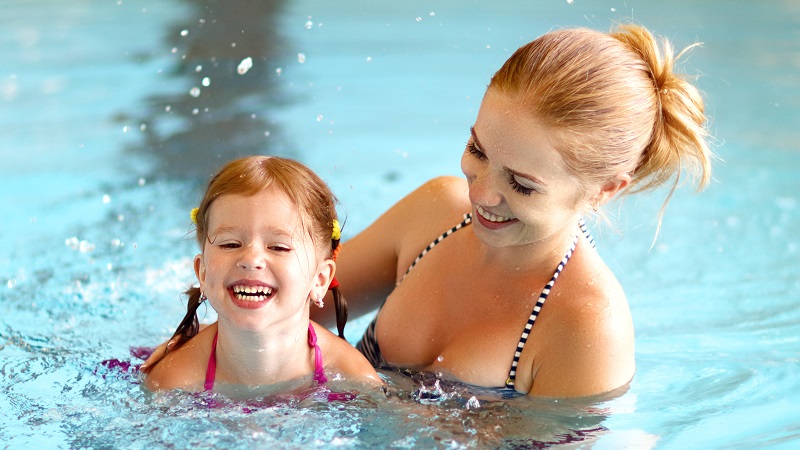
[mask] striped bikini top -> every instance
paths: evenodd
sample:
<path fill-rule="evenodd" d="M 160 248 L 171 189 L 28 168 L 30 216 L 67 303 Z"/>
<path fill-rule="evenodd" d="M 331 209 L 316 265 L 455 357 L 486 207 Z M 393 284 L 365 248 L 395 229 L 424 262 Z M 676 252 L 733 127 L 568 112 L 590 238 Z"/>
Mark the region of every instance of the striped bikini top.
<path fill-rule="evenodd" d="M 503 389 L 514 390 L 517 368 L 522 351 L 527 341 L 532 328 L 541 309 L 559 275 L 569 260 L 576 247 L 579 236 L 576 235 L 570 247 L 556 268 L 553 275 L 541 292 L 524 328 L 516 348 L 507 380 Z M 357 345 L 357 349 L 376 367 L 385 366 L 387 362 L 383 360 L 375 334 L 375 327 L 379 310 L 366 330 L 361 340 Z M 443 240 L 462 228 L 472 223 L 472 215 L 468 213 L 464 215 L 462 222 L 444 232 L 423 250 L 416 258 L 401 278 L 396 284 L 397 287 L 424 256 Z M 593 238 L 586 227 L 585 222 L 581 219 L 579 223 L 581 231 L 593 247 L 595 246 Z"/>

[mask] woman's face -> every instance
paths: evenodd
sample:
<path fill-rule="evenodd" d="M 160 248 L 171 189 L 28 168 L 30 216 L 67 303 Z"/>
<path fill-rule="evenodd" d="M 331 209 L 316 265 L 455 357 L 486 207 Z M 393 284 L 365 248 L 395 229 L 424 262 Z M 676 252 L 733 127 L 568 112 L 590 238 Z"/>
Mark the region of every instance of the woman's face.
<path fill-rule="evenodd" d="M 572 230 L 581 213 L 583 195 L 578 180 L 568 173 L 559 151 L 566 143 L 556 129 L 545 126 L 532 113 L 510 97 L 490 89 L 485 96 L 461 162 L 462 170 L 469 184 L 469 195 L 473 210 L 475 233 L 486 244 L 498 247 L 522 245 L 540 242 L 561 232 Z"/>
<path fill-rule="evenodd" d="M 269 187 L 254 196 L 222 195 L 213 202 L 208 213 L 208 237 L 203 247 L 203 253 L 195 258 L 195 267 L 201 288 L 222 321 L 228 321 L 244 329 L 257 330 L 281 321 L 308 318 L 308 302 L 311 296 L 324 291 L 327 286 L 325 276 L 329 262 L 319 259 L 314 244 L 302 225 L 296 207 L 281 189 Z"/>

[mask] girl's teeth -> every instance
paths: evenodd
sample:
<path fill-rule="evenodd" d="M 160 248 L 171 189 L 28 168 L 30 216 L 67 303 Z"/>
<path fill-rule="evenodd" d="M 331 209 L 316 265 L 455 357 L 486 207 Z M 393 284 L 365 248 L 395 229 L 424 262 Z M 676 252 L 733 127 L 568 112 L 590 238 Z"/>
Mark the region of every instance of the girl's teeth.
<path fill-rule="evenodd" d="M 272 289 L 261 286 L 234 286 L 233 289 L 236 298 L 242 301 L 253 301 L 257 302 L 266 300 L 272 295 Z"/>

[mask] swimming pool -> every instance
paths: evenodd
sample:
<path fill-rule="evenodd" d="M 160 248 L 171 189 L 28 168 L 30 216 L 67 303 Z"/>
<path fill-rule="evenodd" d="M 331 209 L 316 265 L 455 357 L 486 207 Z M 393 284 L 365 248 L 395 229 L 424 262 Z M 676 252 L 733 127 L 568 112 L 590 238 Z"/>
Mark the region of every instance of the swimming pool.
<path fill-rule="evenodd" d="M 652 2 L 494 1 L 324 2 L 85 0 L 64 2 L 10 0 L 0 12 L 0 99 L 0 187 L 4 216 L 0 233 L 0 436 L 3 448 L 325 447 L 460 448 L 794 448 L 800 445 L 800 264 L 800 182 L 795 172 L 800 168 L 800 6 L 792 2 L 677 1 L 657 6 Z M 321 173 L 341 199 L 345 238 L 365 226 L 393 202 L 426 179 L 439 174 L 459 175 L 458 160 L 489 77 L 515 48 L 553 27 L 583 25 L 603 29 L 629 17 L 672 39 L 677 47 L 704 41 L 684 64 L 706 94 L 719 156 L 713 185 L 703 194 L 680 191 L 670 203 L 658 241 L 650 248 L 662 194 L 629 199 L 615 209 L 620 232 L 596 228 L 599 249 L 626 288 L 636 328 L 637 374 L 624 396 L 587 403 L 520 399 L 501 401 L 479 396 L 477 406 L 461 387 L 442 385 L 436 402 L 419 395 L 419 381 L 388 374 L 394 393 L 387 400 L 362 397 L 347 403 L 303 402 L 207 409 L 202 398 L 146 394 L 123 363 L 138 363 L 130 348 L 161 342 L 171 333 L 185 309 L 178 294 L 192 279 L 188 212 L 199 199 L 201 183 L 222 162 L 244 153 L 272 153 L 296 157 Z M 366 323 L 358 319 L 347 326 L 352 341 Z M 102 365 L 103 360 L 121 360 L 122 366 Z"/>

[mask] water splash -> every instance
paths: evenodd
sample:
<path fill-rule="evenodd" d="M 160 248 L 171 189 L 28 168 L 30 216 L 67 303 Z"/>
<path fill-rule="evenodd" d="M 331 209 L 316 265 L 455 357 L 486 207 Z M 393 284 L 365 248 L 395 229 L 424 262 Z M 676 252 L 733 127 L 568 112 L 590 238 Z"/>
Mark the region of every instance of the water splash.
<path fill-rule="evenodd" d="M 251 57 L 248 57 L 243 59 L 240 63 L 237 68 L 237 72 L 241 75 L 243 75 L 249 71 L 253 66 L 253 61 Z"/>

